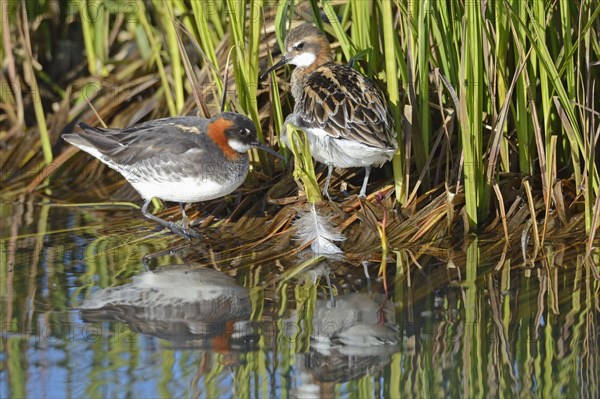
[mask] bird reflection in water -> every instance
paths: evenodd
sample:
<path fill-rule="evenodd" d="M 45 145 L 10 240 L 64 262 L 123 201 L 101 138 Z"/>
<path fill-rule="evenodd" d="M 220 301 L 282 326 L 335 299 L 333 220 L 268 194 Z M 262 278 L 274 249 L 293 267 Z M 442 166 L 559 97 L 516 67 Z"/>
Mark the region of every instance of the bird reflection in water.
<path fill-rule="evenodd" d="M 127 323 L 134 331 L 167 340 L 175 347 L 182 348 L 245 349 L 256 342 L 250 322 L 251 306 L 248 290 L 236 284 L 232 278 L 216 270 L 205 268 L 197 268 L 192 264 L 163 266 L 153 272 L 148 271 L 132 278 L 132 282 L 121 286 L 102 289 L 95 292 L 80 305 L 82 317 L 86 322 L 110 321 Z"/>
<path fill-rule="evenodd" d="M 296 393 L 299 397 L 328 396 L 328 392 L 333 395 L 336 384 L 356 379 L 366 375 L 373 375 L 380 371 L 390 361 L 392 354 L 399 350 L 399 332 L 395 317 L 395 305 L 390 301 L 386 301 L 383 295 L 363 293 L 352 293 L 335 297 L 335 303 L 328 299 L 317 300 L 312 326 L 310 351 L 297 355 L 299 368 L 301 372 L 299 385 L 296 389 Z"/>

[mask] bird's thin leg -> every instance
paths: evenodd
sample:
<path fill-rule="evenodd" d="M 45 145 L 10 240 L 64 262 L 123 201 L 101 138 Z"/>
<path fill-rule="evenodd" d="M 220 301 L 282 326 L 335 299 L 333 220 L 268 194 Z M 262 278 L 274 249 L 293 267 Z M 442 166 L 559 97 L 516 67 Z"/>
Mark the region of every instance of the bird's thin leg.
<path fill-rule="evenodd" d="M 364 198 L 366 198 L 366 191 L 370 173 L 371 171 L 371 166 L 366 166 L 365 169 L 365 175 L 361 189 L 359 195 L 359 197 Z"/>
<path fill-rule="evenodd" d="M 147 256 L 149 255 L 145 255 L 142 259 L 142 262 L 145 268 L 146 273 L 151 271 L 150 266 L 150 257 Z"/>
<path fill-rule="evenodd" d="M 329 308 L 332 309 L 336 307 L 336 302 L 335 297 L 333 293 L 333 289 L 331 285 L 331 282 L 330 277 L 328 272 L 325 276 L 329 291 L 330 299 L 329 304 Z"/>
<path fill-rule="evenodd" d="M 144 216 L 149 219 L 172 231 L 172 232 L 181 236 L 189 240 L 192 237 L 201 237 L 200 234 L 190 229 L 182 228 L 178 226 L 174 223 L 160 218 L 152 214 L 148 211 L 148 207 L 152 199 L 146 199 L 142 207 L 141 211 Z"/>
<path fill-rule="evenodd" d="M 334 168 L 332 164 L 328 164 L 328 172 L 325 184 L 323 190 L 323 194 L 327 199 L 331 201 L 331 198 L 328 192 L 328 190 L 331 178 L 333 171 Z"/>
<path fill-rule="evenodd" d="M 187 229 L 189 225 L 188 224 L 188 217 L 185 211 L 185 205 L 183 202 L 179 202 L 180 209 L 182 214 L 182 227 L 185 229 Z"/>
<path fill-rule="evenodd" d="M 367 287 L 369 295 L 372 295 L 372 288 L 370 275 L 368 269 L 368 263 L 367 261 L 363 261 L 362 263 L 363 269 L 367 283 Z"/>
<path fill-rule="evenodd" d="M 177 234 L 183 235 L 181 229 L 174 223 L 160 218 L 154 215 L 147 210 L 152 199 L 146 199 L 142 207 L 141 211 L 144 216 L 149 219 L 169 229 Z"/>

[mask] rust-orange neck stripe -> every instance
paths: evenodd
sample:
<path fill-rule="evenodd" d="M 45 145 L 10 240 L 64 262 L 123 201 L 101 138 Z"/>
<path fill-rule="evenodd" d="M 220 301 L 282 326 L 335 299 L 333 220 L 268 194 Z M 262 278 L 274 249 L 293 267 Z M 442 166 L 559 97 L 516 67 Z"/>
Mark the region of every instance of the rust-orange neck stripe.
<path fill-rule="evenodd" d="M 233 149 L 229 146 L 227 138 L 225 134 L 225 130 L 229 129 L 233 124 L 232 122 L 226 119 L 217 119 L 209 124 L 207 128 L 207 133 L 208 135 L 218 147 L 222 150 L 224 155 L 230 160 L 234 161 L 239 159 L 240 154 Z"/>

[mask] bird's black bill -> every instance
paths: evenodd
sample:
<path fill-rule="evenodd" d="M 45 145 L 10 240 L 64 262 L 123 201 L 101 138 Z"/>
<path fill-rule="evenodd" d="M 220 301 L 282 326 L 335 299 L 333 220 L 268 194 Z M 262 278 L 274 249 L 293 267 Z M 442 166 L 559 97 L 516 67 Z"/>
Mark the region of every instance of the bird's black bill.
<path fill-rule="evenodd" d="M 259 78 L 260 82 L 261 81 L 272 71 L 288 63 L 288 59 L 284 56 L 282 59 L 275 64 L 268 68 L 267 71 L 262 74 Z"/>
<path fill-rule="evenodd" d="M 269 147 L 266 146 L 260 143 L 256 145 L 256 148 L 258 148 L 267 152 L 285 161 L 285 158 L 281 155 Z"/>

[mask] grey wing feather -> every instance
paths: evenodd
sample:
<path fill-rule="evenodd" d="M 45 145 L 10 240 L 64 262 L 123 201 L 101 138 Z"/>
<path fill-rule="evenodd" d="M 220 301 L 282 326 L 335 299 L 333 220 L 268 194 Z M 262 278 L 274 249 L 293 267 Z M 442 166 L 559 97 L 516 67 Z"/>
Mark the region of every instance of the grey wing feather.
<path fill-rule="evenodd" d="M 109 129 L 93 127 L 80 123 L 83 132 L 62 135 L 64 139 L 72 144 L 84 149 L 91 147 L 114 163 L 121 165 L 130 165 L 147 160 L 182 154 L 193 148 L 200 149 L 198 142 L 206 138 L 199 133 L 204 131 L 205 120 L 193 117 L 180 117 L 176 118 L 166 118 L 147 122 L 122 129 Z"/>

